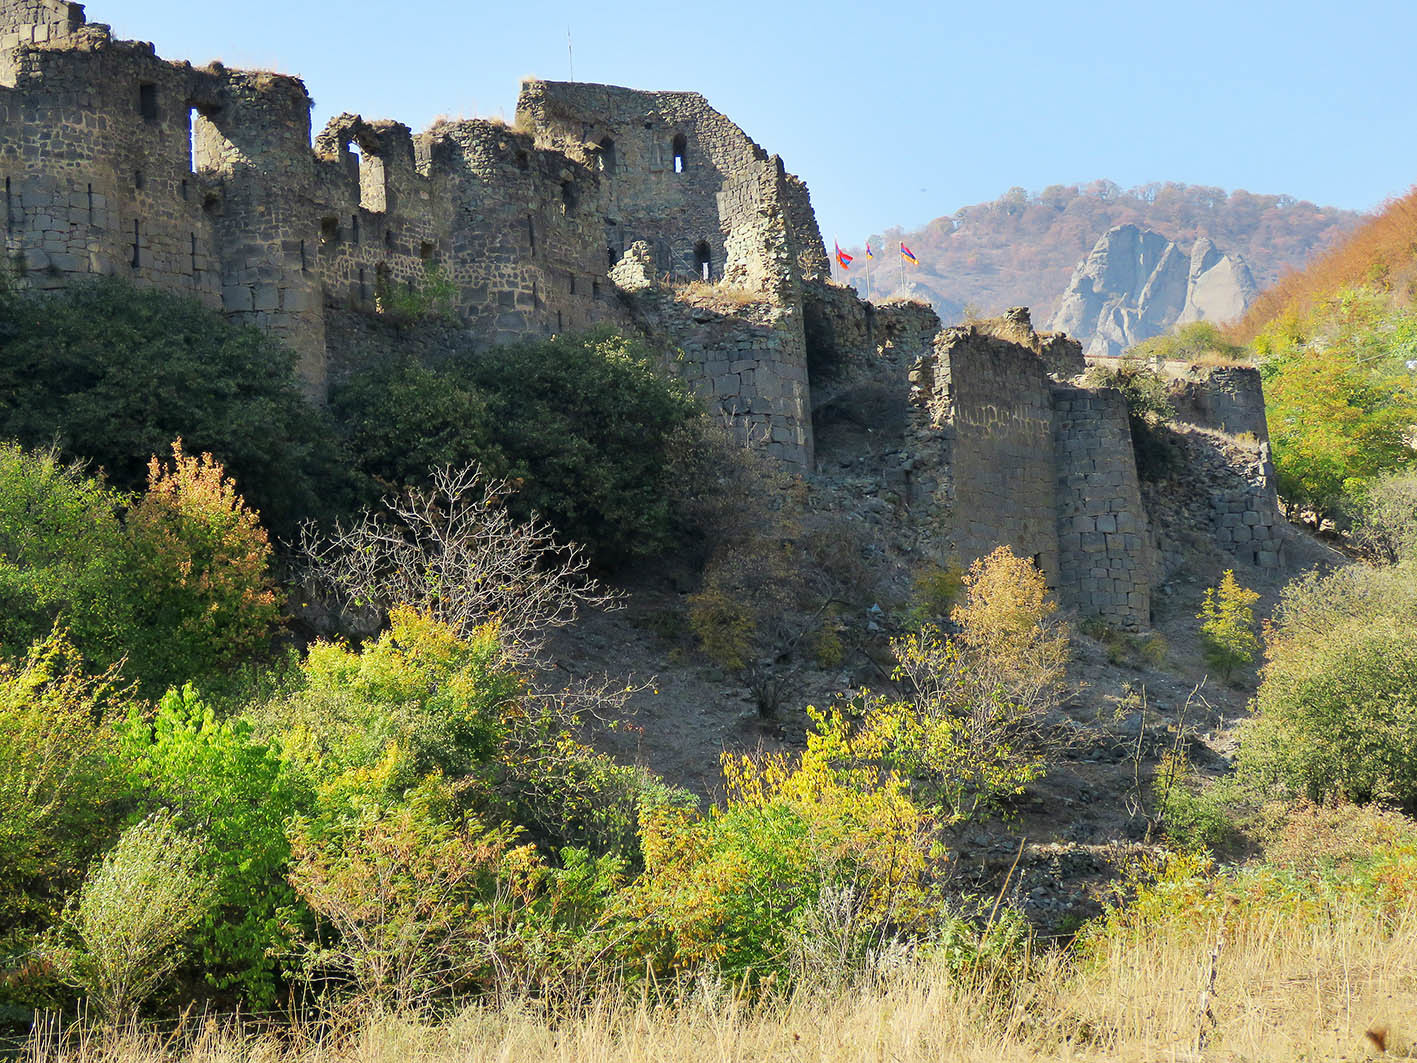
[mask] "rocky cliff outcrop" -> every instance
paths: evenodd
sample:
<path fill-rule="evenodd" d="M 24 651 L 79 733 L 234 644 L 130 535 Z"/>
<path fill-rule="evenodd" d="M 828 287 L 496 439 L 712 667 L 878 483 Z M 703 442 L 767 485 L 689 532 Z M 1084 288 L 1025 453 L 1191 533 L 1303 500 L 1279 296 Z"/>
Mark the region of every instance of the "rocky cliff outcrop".
<path fill-rule="evenodd" d="M 1197 238 L 1188 255 L 1161 234 L 1129 224 L 1107 231 L 1075 272 L 1049 328 L 1064 332 L 1085 342 L 1087 356 L 1115 356 L 1142 340 L 1164 333 L 1173 326 L 1201 320 L 1229 320 L 1242 314 L 1257 292 L 1247 264 L 1237 256 L 1223 253 L 1206 237 Z"/>

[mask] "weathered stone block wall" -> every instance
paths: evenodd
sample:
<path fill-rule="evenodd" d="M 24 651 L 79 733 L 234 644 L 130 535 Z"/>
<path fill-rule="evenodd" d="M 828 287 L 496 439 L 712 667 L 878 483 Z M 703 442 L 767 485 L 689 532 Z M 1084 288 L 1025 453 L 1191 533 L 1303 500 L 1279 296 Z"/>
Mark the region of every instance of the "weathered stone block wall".
<path fill-rule="evenodd" d="M 15 53 L 13 88 L 0 88 L 0 166 L 5 188 L 7 253 L 23 284 L 40 289 L 59 287 L 76 275 L 120 274 L 138 283 L 185 292 L 216 306 L 221 288 L 213 218 L 205 208 L 204 188 L 190 167 L 186 113 L 179 105 L 195 91 L 196 73 L 158 60 L 149 46 L 111 42 L 99 27 L 84 27 L 82 50 L 37 45 Z"/>
<path fill-rule="evenodd" d="M 611 276 L 626 293 L 635 319 L 642 329 L 679 352 L 667 367 L 687 382 L 708 407 L 726 412 L 740 440 L 802 472 L 811 471 L 814 458 L 809 385 L 800 314 L 795 304 L 786 306 L 733 287 L 680 292 L 654 278 L 653 250 L 643 242 L 633 245 Z"/>
<path fill-rule="evenodd" d="M 952 458 L 953 497 L 950 501 L 957 555 L 966 563 L 1002 545 L 1009 545 L 1017 555 L 1034 558 L 1054 588 L 1061 584 L 1056 513 L 1056 473 L 1050 385 L 1037 355 L 1025 347 L 984 334 L 969 326 L 943 330 L 935 340 L 932 406 L 936 422 L 948 420 L 953 427 Z"/>
<path fill-rule="evenodd" d="M 1172 397 L 1179 419 L 1201 427 L 1214 429 L 1234 435 L 1249 434 L 1262 443 L 1269 440 L 1261 377 L 1257 368 L 1242 366 L 1223 367 L 1190 367 L 1172 388 Z"/>
<path fill-rule="evenodd" d="M 1269 444 L 1243 441 L 1214 430 L 1180 424 L 1173 427 L 1170 441 L 1179 451 L 1179 460 L 1171 464 L 1159 480 L 1143 484 L 1144 497 L 1160 549 L 1160 561 L 1168 578 L 1182 573 L 1199 552 L 1211 551 L 1218 566 L 1236 564 L 1276 570 L 1284 565 L 1289 525 L 1279 508 Z"/>
<path fill-rule="evenodd" d="M 1150 594 L 1155 571 L 1151 538 L 1142 501 L 1126 403 L 1120 392 L 1110 389 L 1091 390 L 1059 385 L 1052 392 L 1060 582 L 1058 586 L 1063 601 L 1086 615 L 1097 615 L 1129 628 L 1142 628 L 1150 623 Z"/>
<path fill-rule="evenodd" d="M 637 240 L 649 244 L 656 270 L 672 279 L 702 276 L 705 256 L 710 279 L 720 278 L 730 257 L 726 243 L 733 227 L 725 218 L 717 197 L 740 181 L 755 181 L 770 162 L 768 153 L 695 92 L 645 92 L 613 86 L 531 80 L 524 83 L 517 107 L 517 126 L 535 131 L 537 146 L 551 148 L 598 171 L 608 189 L 603 204 L 606 244 L 618 255 Z M 802 215 L 807 190 L 797 182 L 788 195 L 794 255 L 808 252 L 816 222 Z M 695 251 L 700 242 L 707 247 L 707 256 Z"/>

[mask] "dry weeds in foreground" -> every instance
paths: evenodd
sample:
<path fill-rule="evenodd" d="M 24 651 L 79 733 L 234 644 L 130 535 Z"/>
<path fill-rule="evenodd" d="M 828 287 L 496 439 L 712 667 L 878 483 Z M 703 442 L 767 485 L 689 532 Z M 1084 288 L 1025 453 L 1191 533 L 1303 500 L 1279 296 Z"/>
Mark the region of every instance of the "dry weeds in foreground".
<path fill-rule="evenodd" d="M 1211 1002 L 1215 1025 L 1202 1017 L 1218 926 L 1182 927 L 1183 941 L 1112 942 L 1091 965 L 1067 972 L 1055 961 L 1028 983 L 1014 987 L 1012 1005 L 984 992 L 962 990 L 939 975 L 920 969 L 887 990 L 810 996 L 755 1009 L 711 993 L 674 1009 L 632 1004 L 601 1004 L 575 1019 L 552 1025 L 531 1008 L 470 1009 L 441 1024 L 381 1016 L 344 1039 L 316 1027 L 251 1037 L 212 1025 L 176 1037 L 105 1045 L 96 1038 L 72 1047 L 36 1044 L 27 1058 L 45 1063 L 387 1063 L 497 1060 L 501 1063 L 632 1063 L 864 1060 L 906 1063 L 1033 1060 L 1335 1060 L 1363 1058 L 1366 1028 L 1386 1023 L 1403 1031 L 1390 1035 L 1390 1048 L 1404 1048 L 1417 1008 L 1417 907 L 1384 914 L 1337 901 L 1324 918 L 1308 925 L 1279 910 L 1251 914 L 1225 929 Z"/>

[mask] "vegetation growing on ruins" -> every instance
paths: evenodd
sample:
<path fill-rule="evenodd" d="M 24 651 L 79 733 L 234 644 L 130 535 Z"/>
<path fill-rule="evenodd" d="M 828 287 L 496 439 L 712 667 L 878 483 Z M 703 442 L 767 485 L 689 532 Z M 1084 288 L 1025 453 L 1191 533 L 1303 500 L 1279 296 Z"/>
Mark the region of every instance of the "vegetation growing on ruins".
<path fill-rule="evenodd" d="M 120 491 L 143 488 L 150 460 L 181 436 L 191 453 L 212 453 L 235 478 L 249 503 L 276 534 L 290 535 L 302 519 L 335 513 L 350 495 L 342 460 L 328 418 L 302 397 L 293 352 L 255 328 L 237 326 L 186 297 L 103 279 L 38 299 L 0 290 L 0 438 L 36 448 L 57 447 L 61 459 L 87 461 Z"/>
<path fill-rule="evenodd" d="M 362 475 L 391 490 L 418 483 L 432 467 L 478 462 L 492 475 L 515 481 L 521 488 L 507 500 L 510 510 L 525 520 L 536 512 L 607 564 L 656 553 L 669 544 L 675 515 L 674 448 L 677 437 L 694 420 L 698 407 L 681 387 L 663 376 L 647 346 L 606 330 L 462 355 L 432 369 L 412 362 L 383 365 L 361 372 L 335 391 L 331 403 L 349 432 L 348 446 Z"/>

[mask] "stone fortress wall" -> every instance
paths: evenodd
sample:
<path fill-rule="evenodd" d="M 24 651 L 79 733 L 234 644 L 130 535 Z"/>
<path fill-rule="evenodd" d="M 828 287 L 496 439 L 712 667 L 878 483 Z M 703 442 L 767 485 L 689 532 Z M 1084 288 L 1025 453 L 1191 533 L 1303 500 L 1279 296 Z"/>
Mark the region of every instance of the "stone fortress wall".
<path fill-rule="evenodd" d="M 676 354 L 670 365 L 741 434 L 796 472 L 814 471 L 817 432 L 870 435 L 873 449 L 902 445 L 892 489 L 948 512 L 954 554 L 963 564 L 1005 542 L 1038 562 L 1066 602 L 1131 627 L 1146 623 L 1156 565 L 1121 396 L 1062 383 L 1082 370 L 1081 348 L 1064 336 L 1035 334 L 1025 311 L 986 327 L 944 330 L 930 308 L 909 302 L 872 305 L 830 280 L 829 262 L 805 184 L 698 94 L 531 80 L 523 83 L 515 127 L 488 120 L 441 121 L 419 134 L 396 122 L 343 113 L 312 137 L 310 96 L 298 78 L 162 60 L 149 44 L 121 41 L 64 0 L 0 0 L 0 178 L 5 186 L 7 254 L 22 286 L 49 290 L 86 276 L 111 274 L 194 297 L 289 343 L 312 397 L 348 368 L 348 340 L 377 333 L 356 323 L 390 317 L 436 290 L 447 296 L 457 331 L 476 345 L 519 341 L 605 323 L 645 333 Z M 1268 562 L 1279 551 L 1272 478 L 1263 453 L 1255 469 L 1215 484 L 1213 525 L 1228 547 Z M 1233 433 L 1256 431 L 1257 380 L 1219 372 L 1186 384 L 1192 418 Z"/>

